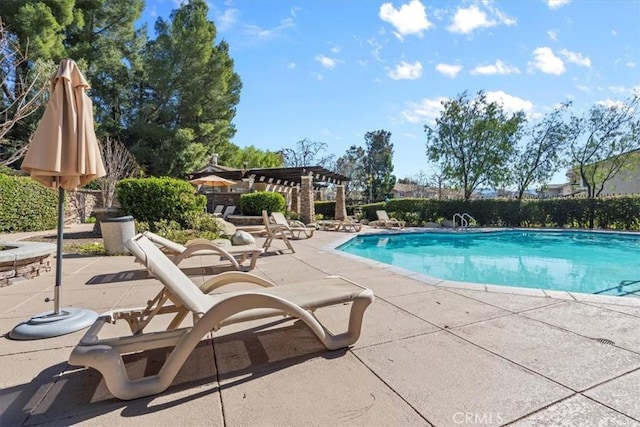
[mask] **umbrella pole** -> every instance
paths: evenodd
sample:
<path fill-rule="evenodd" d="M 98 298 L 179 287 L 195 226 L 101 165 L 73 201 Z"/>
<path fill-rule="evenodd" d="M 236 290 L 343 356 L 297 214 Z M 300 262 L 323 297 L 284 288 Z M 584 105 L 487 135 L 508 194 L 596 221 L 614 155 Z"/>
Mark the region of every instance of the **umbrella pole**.
<path fill-rule="evenodd" d="M 59 185 L 58 205 L 57 242 L 56 271 L 54 293 L 54 314 L 60 314 L 61 301 L 60 300 L 60 289 L 62 281 L 62 264 L 63 244 L 64 222 L 64 189 Z"/>

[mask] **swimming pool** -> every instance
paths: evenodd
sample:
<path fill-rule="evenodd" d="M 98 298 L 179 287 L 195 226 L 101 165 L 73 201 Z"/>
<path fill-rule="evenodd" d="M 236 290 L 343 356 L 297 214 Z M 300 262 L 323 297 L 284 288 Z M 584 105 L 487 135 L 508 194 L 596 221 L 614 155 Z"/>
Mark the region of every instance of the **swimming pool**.
<path fill-rule="evenodd" d="M 433 232 L 361 235 L 340 246 L 339 250 L 373 260 L 443 279 L 475 283 L 557 290 L 607 295 L 640 295 L 640 235 L 613 233 L 566 231 L 505 230 L 482 232 Z"/>

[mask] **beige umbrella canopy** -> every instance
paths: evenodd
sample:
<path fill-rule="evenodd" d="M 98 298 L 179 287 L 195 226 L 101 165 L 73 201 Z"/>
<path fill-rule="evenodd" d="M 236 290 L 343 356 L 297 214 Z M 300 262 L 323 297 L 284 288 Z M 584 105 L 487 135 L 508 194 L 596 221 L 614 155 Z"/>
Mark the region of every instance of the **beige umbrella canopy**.
<path fill-rule="evenodd" d="M 32 178 L 48 187 L 73 190 L 86 184 L 95 179 L 105 175 L 105 170 L 95 134 L 93 120 L 92 102 L 85 92 L 89 85 L 73 60 L 63 59 L 51 80 L 51 95 L 43 116 L 33 137 L 28 151 L 21 168 L 31 173 Z"/>
<path fill-rule="evenodd" d="M 14 339 L 34 339 L 58 336 L 79 330 L 91 325 L 97 317 L 97 313 L 76 307 L 60 309 L 61 299 L 63 228 L 64 220 L 64 190 L 74 190 L 106 174 L 94 130 L 92 104 L 85 92 L 89 85 L 73 60 L 63 59 L 51 80 L 51 95 L 21 167 L 30 173 L 32 178 L 48 187 L 57 188 L 59 193 L 56 270 L 54 296 L 55 310 L 39 314 L 16 326 L 8 335 Z"/>
<path fill-rule="evenodd" d="M 210 175 L 190 180 L 190 182 L 195 185 L 202 185 L 214 187 L 223 186 L 232 186 L 236 184 L 234 181 L 228 180 L 223 178 L 216 175 Z"/>

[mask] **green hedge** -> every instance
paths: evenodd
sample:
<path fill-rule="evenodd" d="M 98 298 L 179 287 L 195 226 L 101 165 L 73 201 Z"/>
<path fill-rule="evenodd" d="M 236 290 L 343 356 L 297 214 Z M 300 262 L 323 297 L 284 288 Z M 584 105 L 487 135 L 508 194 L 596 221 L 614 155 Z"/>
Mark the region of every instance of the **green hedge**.
<path fill-rule="evenodd" d="M 257 191 L 259 192 L 242 194 L 240 198 L 240 208 L 243 215 L 254 216 L 258 216 L 262 214 L 262 210 L 266 210 L 269 214 L 273 212 L 284 212 L 286 207 L 286 199 L 282 194 L 274 192 Z"/>
<path fill-rule="evenodd" d="M 363 216 L 369 220 L 377 219 L 375 211 L 381 209 L 386 210 L 390 216 L 406 221 L 409 225 L 420 226 L 428 222 L 439 222 L 445 219 L 451 220 L 455 213 L 469 213 L 477 222 L 477 226 L 526 227 L 580 228 L 596 228 L 626 230 L 640 230 L 640 197 L 616 197 L 589 199 L 579 198 L 546 199 L 540 200 L 523 200 L 480 199 L 472 200 L 402 199 L 393 199 L 387 202 L 374 203 L 362 206 Z"/>
<path fill-rule="evenodd" d="M 28 177 L 22 177 L 0 174 L 0 232 L 13 232 L 36 231 L 55 229 L 57 225 L 57 210 L 58 192 L 47 188 Z"/>
<path fill-rule="evenodd" d="M 130 178 L 119 181 L 116 185 L 116 194 L 125 215 L 131 215 L 138 221 L 146 222 L 151 225 L 161 220 L 170 221 L 175 221 L 182 226 L 187 226 L 188 219 L 193 212 L 204 212 L 206 204 L 206 196 L 196 194 L 195 188 L 187 181 L 166 177 L 152 178 Z"/>

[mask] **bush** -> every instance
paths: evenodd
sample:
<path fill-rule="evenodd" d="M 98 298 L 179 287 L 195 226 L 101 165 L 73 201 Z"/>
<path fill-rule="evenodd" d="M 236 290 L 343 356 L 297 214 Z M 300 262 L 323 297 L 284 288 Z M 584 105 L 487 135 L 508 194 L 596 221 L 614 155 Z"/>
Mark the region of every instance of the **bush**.
<path fill-rule="evenodd" d="M 286 201 L 284 196 L 281 193 L 260 191 L 252 193 L 242 194 L 240 198 L 240 208 L 243 215 L 258 216 L 262 214 L 262 210 L 266 210 L 269 214 L 273 212 L 284 212 L 286 207 Z"/>
<path fill-rule="evenodd" d="M 130 178 L 119 181 L 116 185 L 116 193 L 124 214 L 131 215 L 138 221 L 147 222 L 155 231 L 155 223 L 164 220 L 168 222 L 175 222 L 182 226 L 187 226 L 189 216 L 195 212 L 203 212 L 206 205 L 206 196 L 196 194 L 194 187 L 187 181 L 166 177 L 160 178 Z"/>
<path fill-rule="evenodd" d="M 13 232 L 36 231 L 55 229 L 57 225 L 58 192 L 47 188 L 28 177 L 11 176 L 0 174 L 0 232 Z"/>

